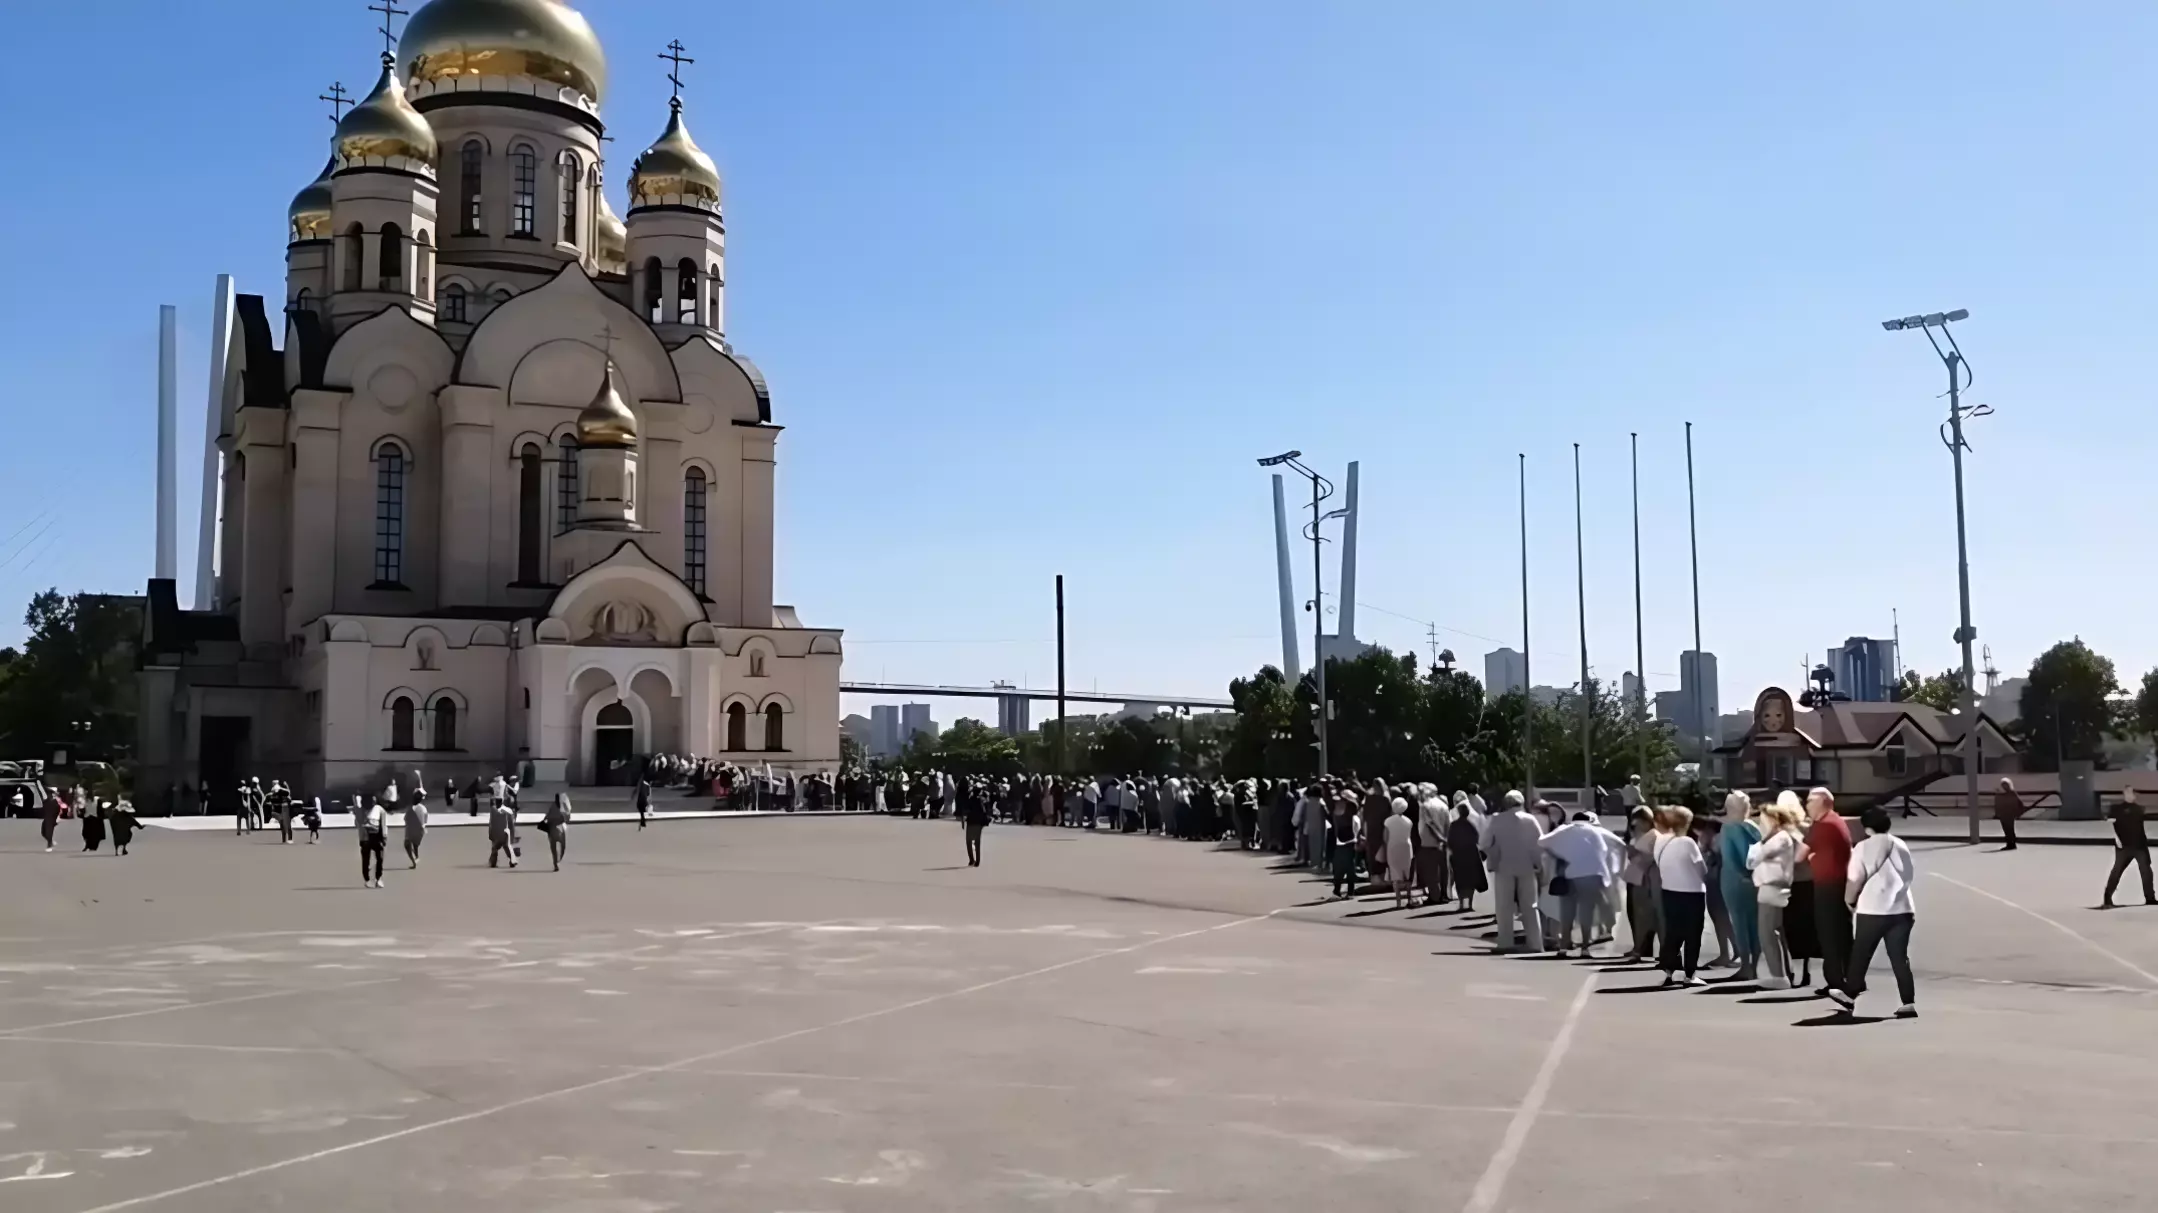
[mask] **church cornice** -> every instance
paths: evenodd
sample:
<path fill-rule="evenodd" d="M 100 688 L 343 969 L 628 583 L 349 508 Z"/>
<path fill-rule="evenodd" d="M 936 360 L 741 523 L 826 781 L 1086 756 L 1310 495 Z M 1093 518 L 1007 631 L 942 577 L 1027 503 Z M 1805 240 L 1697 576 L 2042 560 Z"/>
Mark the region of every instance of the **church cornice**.
<path fill-rule="evenodd" d="M 418 98 L 412 105 L 420 114 L 427 115 L 446 109 L 470 107 L 497 107 L 521 110 L 574 121 L 604 139 L 606 124 L 597 116 L 578 107 L 548 98 L 518 93 L 486 91 L 442 91 Z"/>

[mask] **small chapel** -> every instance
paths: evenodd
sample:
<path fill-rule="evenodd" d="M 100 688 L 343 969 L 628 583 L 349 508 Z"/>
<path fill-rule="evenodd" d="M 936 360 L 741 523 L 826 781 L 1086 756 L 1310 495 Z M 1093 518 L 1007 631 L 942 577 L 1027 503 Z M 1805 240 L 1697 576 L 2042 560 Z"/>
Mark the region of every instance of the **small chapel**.
<path fill-rule="evenodd" d="M 337 120 L 327 162 L 290 204 L 283 304 L 238 295 L 213 428 L 222 466 L 212 609 L 182 609 L 172 580 L 152 581 L 141 654 L 137 803 L 189 787 L 225 798 L 243 777 L 283 778 L 304 795 L 334 795 L 422 772 L 431 786 L 519 772 L 544 786 L 632 783 L 650 754 L 698 756 L 804 774 L 838 767 L 841 631 L 809 627 L 773 597 L 776 425 L 764 376 L 726 340 L 723 180 L 689 133 L 682 96 L 683 47 L 670 46 L 675 96 L 657 139 L 632 162 L 621 219 L 606 190 L 605 53 L 587 19 L 559 0 L 433 0 L 414 11 L 369 93 Z"/>

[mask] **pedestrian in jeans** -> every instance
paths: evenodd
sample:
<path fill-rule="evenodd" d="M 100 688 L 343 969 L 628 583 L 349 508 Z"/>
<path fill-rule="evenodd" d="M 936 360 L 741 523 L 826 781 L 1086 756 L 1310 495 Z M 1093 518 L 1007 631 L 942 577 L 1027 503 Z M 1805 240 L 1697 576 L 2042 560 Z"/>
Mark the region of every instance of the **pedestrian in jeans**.
<path fill-rule="evenodd" d="M 1661 966 L 1664 975 L 1662 985 L 1667 988 L 1680 984 L 1679 971 L 1683 968 L 1685 985 L 1705 985 L 1697 975 L 1701 937 L 1706 915 L 1707 861 L 1691 834 L 1693 815 L 1689 809 L 1677 805 L 1661 811 L 1653 858 L 1661 885 L 1661 923 L 1663 930 Z"/>
<path fill-rule="evenodd" d="M 2146 830 L 2145 811 L 2137 802 L 2134 787 L 2124 789 L 2121 800 L 2109 812 L 2116 838 L 2114 861 L 2105 885 L 2101 908 L 2114 909 L 2113 895 L 2131 862 L 2139 868 L 2145 905 L 2158 905 L 2158 889 L 2154 889 L 2150 845 Z"/>
<path fill-rule="evenodd" d="M 1813 905 L 1824 980 L 1820 993 L 1826 994 L 1843 986 L 1854 940 L 1845 887 L 1853 846 L 1847 822 L 1835 811 L 1834 796 L 1826 787 L 1816 787 L 1807 794 L 1806 811 L 1811 820 L 1800 859 L 1810 863 L 1814 885 Z"/>
<path fill-rule="evenodd" d="M 1846 1012 L 1852 1011 L 1866 986 L 1866 975 L 1876 948 L 1885 943 L 1901 1001 L 1896 1018 L 1916 1018 L 1914 981 L 1907 951 L 1915 919 L 1912 887 L 1915 876 L 1913 857 L 1904 841 L 1891 835 L 1891 819 L 1884 808 L 1866 808 L 1861 818 L 1867 837 L 1855 848 L 1851 856 L 1846 897 L 1855 914 L 1855 941 L 1842 984 L 1828 993 Z"/>
<path fill-rule="evenodd" d="M 1581 955 L 1589 957 L 1598 909 L 1606 902 L 1605 887 L 1613 855 L 1625 853 L 1627 844 L 1599 824 L 1593 811 L 1581 810 L 1566 824 L 1543 837 L 1540 844 L 1557 866 L 1558 874 L 1552 878 L 1553 891 L 1563 897 L 1564 911 L 1559 921 L 1556 955 L 1564 959 L 1571 949 L 1574 932 L 1578 926 Z"/>

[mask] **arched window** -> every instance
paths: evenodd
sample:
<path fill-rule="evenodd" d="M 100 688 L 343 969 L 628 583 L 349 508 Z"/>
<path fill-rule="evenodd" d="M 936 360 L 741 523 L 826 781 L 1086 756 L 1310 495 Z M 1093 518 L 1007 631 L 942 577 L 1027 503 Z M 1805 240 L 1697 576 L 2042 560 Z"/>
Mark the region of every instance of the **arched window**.
<path fill-rule="evenodd" d="M 442 303 L 442 319 L 452 322 L 466 322 L 468 318 L 468 297 L 465 289 L 461 284 L 452 283 L 444 288 Z"/>
<path fill-rule="evenodd" d="M 414 726 L 415 709 L 412 699 L 400 696 L 391 703 L 391 717 L 390 750 L 412 750 L 416 748 Z"/>
<path fill-rule="evenodd" d="M 416 296 L 423 300 L 431 300 L 433 296 L 432 284 L 433 252 L 430 233 L 421 229 L 414 236 L 416 272 Z"/>
<path fill-rule="evenodd" d="M 364 257 L 364 232 L 362 226 L 356 222 L 348 227 L 344 239 L 343 290 L 356 291 L 361 289 Z"/>
<path fill-rule="evenodd" d="M 664 321 L 663 302 L 663 274 L 661 262 L 654 256 L 648 259 L 644 267 L 645 289 L 644 306 L 648 319 L 655 324 Z"/>
<path fill-rule="evenodd" d="M 780 751 L 784 749 L 783 712 L 781 705 L 774 703 L 764 708 L 764 750 L 769 751 Z"/>
<path fill-rule="evenodd" d="M 689 588 L 701 598 L 707 593 L 707 478 L 702 468 L 690 467 L 684 475 L 684 579 Z"/>
<path fill-rule="evenodd" d="M 388 223 L 382 229 L 380 234 L 378 269 L 382 289 L 393 289 L 402 279 L 402 257 L 403 231 L 396 223 Z"/>
<path fill-rule="evenodd" d="M 519 526 L 519 542 L 516 580 L 532 585 L 542 581 L 540 568 L 542 544 L 541 528 L 543 524 L 542 475 L 542 454 L 539 444 L 527 442 L 519 454 L 518 508 Z"/>
<path fill-rule="evenodd" d="M 677 324 L 696 324 L 698 319 L 700 295 L 698 287 L 699 272 L 695 262 L 685 258 L 679 263 L 676 314 Z"/>
<path fill-rule="evenodd" d="M 572 152 L 564 151 L 558 160 L 559 196 L 558 211 L 561 217 L 561 242 L 573 245 L 579 244 L 579 193 L 582 187 L 582 172 L 577 158 Z"/>
<path fill-rule="evenodd" d="M 299 312 L 312 310 L 313 302 L 311 291 L 303 287 L 297 294 L 293 302 L 293 311 Z"/>
<path fill-rule="evenodd" d="M 766 655 L 760 650 L 752 650 L 749 655 L 748 668 L 748 676 L 754 678 L 761 678 L 766 677 Z"/>
<path fill-rule="evenodd" d="M 483 232 L 483 198 L 482 175 L 484 148 L 480 140 L 474 139 L 464 143 L 460 153 L 459 208 L 460 235 L 477 235 Z"/>
<path fill-rule="evenodd" d="M 574 435 L 564 434 L 560 440 L 560 466 L 558 470 L 558 531 L 567 531 L 576 523 L 579 499 L 578 466 L 578 445 Z"/>
<path fill-rule="evenodd" d="M 436 701 L 433 711 L 433 750 L 457 750 L 457 706 L 453 700 L 444 695 Z"/>
<path fill-rule="evenodd" d="M 747 707 L 738 701 L 727 708 L 727 720 L 726 751 L 731 752 L 746 751 Z"/>
<path fill-rule="evenodd" d="M 721 328 L 721 318 L 723 282 L 718 268 L 715 264 L 707 273 L 708 293 L 708 312 L 707 327 L 717 330 Z"/>
<path fill-rule="evenodd" d="M 376 586 L 401 588 L 404 533 L 406 458 L 402 448 L 395 441 L 384 441 L 375 453 L 377 488 L 374 577 Z"/>
<path fill-rule="evenodd" d="M 535 235 L 535 206 L 537 167 L 536 153 L 529 145 L 513 148 L 510 154 L 513 177 L 512 235 L 527 237 Z"/>

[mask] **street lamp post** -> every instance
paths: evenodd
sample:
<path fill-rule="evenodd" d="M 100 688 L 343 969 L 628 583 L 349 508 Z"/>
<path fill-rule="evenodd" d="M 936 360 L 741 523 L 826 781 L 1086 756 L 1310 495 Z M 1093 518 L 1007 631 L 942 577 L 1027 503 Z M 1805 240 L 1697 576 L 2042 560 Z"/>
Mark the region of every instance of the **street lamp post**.
<path fill-rule="evenodd" d="M 1323 611 L 1321 607 L 1321 589 L 1323 582 L 1320 529 L 1322 502 L 1334 495 L 1333 483 L 1301 462 L 1301 451 L 1292 450 L 1279 455 L 1257 460 L 1261 467 L 1287 466 L 1309 478 L 1312 486 L 1312 521 L 1306 532 L 1313 544 L 1314 575 L 1312 609 L 1314 615 L 1313 632 L 1313 658 L 1316 669 L 1316 702 L 1317 773 L 1323 777 L 1328 771 L 1328 713 L 1326 659 L 1323 649 Z"/>
<path fill-rule="evenodd" d="M 1963 467 L 1964 438 L 1963 423 L 1966 418 L 1990 415 L 1992 409 L 1984 404 L 1968 408 L 1960 404 L 1960 395 L 1974 380 L 1949 325 L 1969 318 L 1966 308 L 1947 312 L 1911 316 L 1883 321 L 1885 331 L 1915 330 L 1923 332 L 1948 371 L 1950 413 L 1941 428 L 1941 440 L 1951 450 L 1954 476 L 1960 610 L 1960 625 L 1955 636 L 1962 650 L 1962 686 L 1959 698 L 1964 721 L 1965 764 L 1969 843 L 1977 845 L 1981 832 L 1979 770 L 1981 750 L 1977 718 L 1973 645 L 1977 635 L 1971 621 L 1970 591 Z"/>

